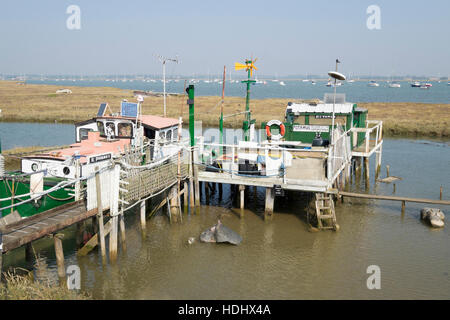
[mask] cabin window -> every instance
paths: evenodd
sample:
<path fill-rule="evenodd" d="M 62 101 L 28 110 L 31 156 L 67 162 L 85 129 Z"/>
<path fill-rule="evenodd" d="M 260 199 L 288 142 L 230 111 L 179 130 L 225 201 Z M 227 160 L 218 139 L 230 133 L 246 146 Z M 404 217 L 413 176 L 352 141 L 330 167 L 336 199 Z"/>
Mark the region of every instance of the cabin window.
<path fill-rule="evenodd" d="M 295 124 L 299 124 L 303 125 L 306 124 L 305 119 L 305 115 L 301 115 L 303 116 L 296 116 L 295 115 L 294 120 L 293 122 L 297 123 Z"/>
<path fill-rule="evenodd" d="M 99 131 L 101 136 L 105 136 L 105 132 L 104 123 L 100 121 L 97 121 L 97 123 L 98 131 Z"/>
<path fill-rule="evenodd" d="M 172 137 L 172 132 L 173 131 L 169 130 L 167 132 L 167 140 L 170 141 L 171 141 Z"/>
<path fill-rule="evenodd" d="M 90 128 L 80 128 L 79 130 L 79 134 L 80 140 L 87 140 L 88 138 L 88 132 L 90 132 L 94 130 Z"/>
<path fill-rule="evenodd" d="M 114 122 L 106 122 L 106 127 L 108 127 L 112 129 L 113 135 L 116 135 L 115 124 Z"/>
<path fill-rule="evenodd" d="M 173 131 L 173 139 L 176 140 L 178 139 L 178 128 L 175 128 Z"/>
<path fill-rule="evenodd" d="M 166 135 L 165 131 L 160 131 L 159 136 L 161 139 L 165 139 Z"/>
<path fill-rule="evenodd" d="M 133 136 L 132 131 L 132 124 L 130 123 L 119 123 L 118 125 L 118 129 L 119 137 L 124 138 L 130 138 Z"/>

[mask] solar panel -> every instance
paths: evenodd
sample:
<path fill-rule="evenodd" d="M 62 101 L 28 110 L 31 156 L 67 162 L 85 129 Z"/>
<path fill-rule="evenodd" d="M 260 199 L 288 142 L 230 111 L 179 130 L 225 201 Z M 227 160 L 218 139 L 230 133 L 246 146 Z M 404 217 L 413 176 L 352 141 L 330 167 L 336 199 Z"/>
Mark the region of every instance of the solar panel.
<path fill-rule="evenodd" d="M 99 108 L 98 110 L 97 117 L 101 117 L 104 116 L 107 106 L 107 103 L 102 103 Z"/>
<path fill-rule="evenodd" d="M 121 102 L 121 115 L 125 117 L 132 117 L 136 118 L 138 113 L 138 104 L 136 103 L 125 102 Z"/>

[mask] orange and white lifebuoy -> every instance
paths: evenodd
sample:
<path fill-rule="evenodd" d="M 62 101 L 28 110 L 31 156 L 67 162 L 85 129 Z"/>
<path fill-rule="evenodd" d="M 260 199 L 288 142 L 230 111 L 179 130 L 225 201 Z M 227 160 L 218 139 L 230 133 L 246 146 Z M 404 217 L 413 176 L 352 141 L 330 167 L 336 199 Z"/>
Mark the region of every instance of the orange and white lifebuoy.
<path fill-rule="evenodd" d="M 275 140 L 280 140 L 285 134 L 285 127 L 283 123 L 281 121 L 277 120 L 270 120 L 266 125 L 265 130 L 266 128 L 266 134 L 268 138 Z M 280 128 L 280 133 L 276 135 L 272 135 L 270 129 L 274 124 Z"/>

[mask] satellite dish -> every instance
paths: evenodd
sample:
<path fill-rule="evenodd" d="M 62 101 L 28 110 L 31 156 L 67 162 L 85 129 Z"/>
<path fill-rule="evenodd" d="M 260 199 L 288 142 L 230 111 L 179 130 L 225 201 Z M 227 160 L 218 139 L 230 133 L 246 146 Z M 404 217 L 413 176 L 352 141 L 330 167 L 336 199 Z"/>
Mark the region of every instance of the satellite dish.
<path fill-rule="evenodd" d="M 328 75 L 333 78 L 337 80 L 346 80 L 346 79 L 345 75 L 342 74 L 338 72 L 334 71 L 330 71 L 329 73 L 328 71 Z"/>

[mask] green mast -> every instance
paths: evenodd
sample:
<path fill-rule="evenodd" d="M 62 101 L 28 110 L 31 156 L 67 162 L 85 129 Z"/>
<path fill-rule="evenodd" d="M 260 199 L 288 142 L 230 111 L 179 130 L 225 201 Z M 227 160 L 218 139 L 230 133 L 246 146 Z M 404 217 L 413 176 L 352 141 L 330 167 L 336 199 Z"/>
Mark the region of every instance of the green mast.
<path fill-rule="evenodd" d="M 243 122 L 244 140 L 249 142 L 250 138 L 249 130 L 252 124 L 256 123 L 254 119 L 251 119 L 251 114 L 249 106 L 250 102 L 250 86 L 251 84 L 256 82 L 257 81 L 251 79 L 253 69 L 257 69 L 254 65 L 254 64 L 257 59 L 254 60 L 247 60 L 246 59 L 245 64 L 235 63 L 235 69 L 237 70 L 246 69 L 246 70 L 248 74 L 248 78 L 247 80 L 243 80 L 242 83 L 246 83 L 247 85 L 246 104 L 245 115 L 245 119 L 247 119 Z"/>

